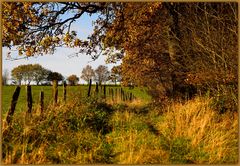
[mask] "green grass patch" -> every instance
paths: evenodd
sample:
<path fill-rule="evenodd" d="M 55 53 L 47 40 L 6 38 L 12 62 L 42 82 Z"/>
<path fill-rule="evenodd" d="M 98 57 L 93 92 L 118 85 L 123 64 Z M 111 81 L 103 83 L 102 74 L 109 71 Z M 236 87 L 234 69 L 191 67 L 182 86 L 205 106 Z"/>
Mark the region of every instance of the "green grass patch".
<path fill-rule="evenodd" d="M 52 95 L 52 86 L 32 86 L 33 106 L 37 106 L 39 103 L 39 97 L 40 91 L 44 91 L 44 104 L 46 107 L 49 103 L 53 102 Z M 11 103 L 12 96 L 16 87 L 17 86 L 3 86 L 2 91 L 3 89 L 2 96 L 2 113 L 4 117 L 9 108 Z M 77 96 L 81 98 L 85 98 L 87 95 L 88 90 L 88 86 L 86 85 L 80 85 L 76 86 L 67 86 L 67 101 L 71 101 L 74 96 Z M 133 95 L 145 102 L 150 102 L 151 98 L 146 92 L 146 90 L 142 88 L 139 88 L 135 87 L 134 89 L 130 89 L 127 87 L 122 87 L 122 89 L 126 92 L 132 92 Z M 16 107 L 16 113 L 26 110 L 27 105 L 26 98 L 26 86 L 21 86 L 21 90 L 20 93 Z M 109 88 L 112 88 L 114 92 L 114 98 L 115 100 L 116 95 L 120 96 L 120 86 L 114 86 L 110 85 L 106 87 L 106 97 L 109 99 L 113 98 L 112 97 L 109 91 Z M 58 100 L 62 100 L 63 98 L 63 87 L 59 85 L 58 90 Z M 92 84 L 91 92 L 91 96 L 96 96 L 95 92 L 96 86 Z M 98 97 L 103 97 L 103 86 L 99 88 L 99 92 Z M 116 92 L 116 88 L 117 90 L 117 95 Z"/>
<path fill-rule="evenodd" d="M 45 106 L 46 106 L 53 101 L 52 96 L 52 86 L 32 86 L 32 92 L 33 102 L 33 106 L 35 106 L 37 105 L 39 101 L 39 97 L 40 91 L 43 91 L 44 93 L 44 102 Z M 11 102 L 12 96 L 16 87 L 17 86 L 3 86 L 2 99 L 2 111 L 3 115 L 5 115 L 9 108 L 11 104 Z M 26 94 L 26 86 L 21 86 L 21 90 L 20 93 L 16 107 L 16 113 L 23 110 L 26 110 L 27 105 L 27 101 L 25 100 L 27 99 Z M 87 89 L 87 87 L 85 86 L 71 86 L 67 87 L 67 100 L 69 101 L 71 100 L 71 96 L 76 93 L 81 93 L 85 94 Z M 63 88 L 64 87 L 60 86 L 58 88 L 58 99 L 61 100 L 62 100 L 63 96 Z"/>

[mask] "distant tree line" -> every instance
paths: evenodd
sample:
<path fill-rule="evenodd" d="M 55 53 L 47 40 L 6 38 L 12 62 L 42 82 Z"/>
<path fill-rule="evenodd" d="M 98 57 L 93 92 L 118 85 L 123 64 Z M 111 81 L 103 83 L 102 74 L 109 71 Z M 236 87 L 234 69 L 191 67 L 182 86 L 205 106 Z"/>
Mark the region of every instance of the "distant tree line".
<path fill-rule="evenodd" d="M 73 74 L 69 76 L 65 80 L 64 76 L 60 73 L 51 71 L 51 70 L 45 68 L 38 64 L 29 64 L 25 65 L 20 65 L 14 68 L 11 72 L 11 78 L 12 84 L 19 85 L 25 84 L 28 85 L 34 83 L 37 85 L 50 85 L 53 80 L 57 80 L 58 82 L 62 81 L 67 81 L 69 85 L 77 85 L 79 81 L 79 77 L 76 76 L 78 75 Z M 121 81 L 120 71 L 120 67 L 118 66 L 114 66 L 110 72 L 106 66 L 100 65 L 98 66 L 96 70 L 95 70 L 89 65 L 82 69 L 81 76 L 80 78 L 87 82 L 88 84 L 90 79 L 95 81 L 99 83 L 99 85 L 108 81 L 113 81 L 116 85 L 116 83 Z M 9 72 L 6 68 L 3 72 L 2 77 L 2 85 L 7 85 L 9 80 L 10 80 L 9 76 Z"/>
<path fill-rule="evenodd" d="M 50 84 L 51 81 L 56 80 L 60 81 L 64 80 L 64 78 L 60 73 L 51 71 L 51 70 L 46 69 L 40 65 L 38 64 L 29 64 L 25 65 L 20 65 L 14 68 L 11 72 L 12 79 L 12 83 L 15 84 L 22 85 L 23 83 L 26 84 L 30 85 L 33 82 L 37 83 L 36 84 L 36 85 L 45 84 Z"/>
<path fill-rule="evenodd" d="M 121 70 L 120 66 L 115 66 L 111 69 L 111 73 L 109 70 L 108 72 L 108 67 L 107 67 L 103 65 L 99 65 L 95 70 L 89 65 L 88 65 L 82 70 L 81 77 L 82 79 L 89 83 L 90 78 L 91 79 L 99 83 L 100 86 L 102 83 L 106 83 L 107 81 L 111 81 L 115 83 L 115 86 L 117 82 L 121 82 Z"/>

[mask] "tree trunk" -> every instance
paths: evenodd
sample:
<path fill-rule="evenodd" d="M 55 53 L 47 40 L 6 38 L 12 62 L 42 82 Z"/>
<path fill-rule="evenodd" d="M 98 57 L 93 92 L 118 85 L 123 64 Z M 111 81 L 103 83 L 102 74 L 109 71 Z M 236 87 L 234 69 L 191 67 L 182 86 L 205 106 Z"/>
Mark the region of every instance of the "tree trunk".
<path fill-rule="evenodd" d="M 170 76 L 170 79 L 172 83 L 172 86 L 170 90 L 171 92 L 171 94 L 176 92 L 178 89 L 178 87 L 184 84 L 184 73 L 186 72 L 186 68 L 184 64 L 184 60 L 183 53 L 179 48 L 181 48 L 181 42 L 180 42 L 182 38 L 179 25 L 179 16 L 178 12 L 179 4 L 175 4 L 165 3 L 170 15 L 172 19 L 172 22 L 170 26 L 169 25 L 168 40 L 168 52 L 170 57 L 171 63 L 174 65 L 173 70 Z M 166 90 L 169 91 L 169 89 Z"/>

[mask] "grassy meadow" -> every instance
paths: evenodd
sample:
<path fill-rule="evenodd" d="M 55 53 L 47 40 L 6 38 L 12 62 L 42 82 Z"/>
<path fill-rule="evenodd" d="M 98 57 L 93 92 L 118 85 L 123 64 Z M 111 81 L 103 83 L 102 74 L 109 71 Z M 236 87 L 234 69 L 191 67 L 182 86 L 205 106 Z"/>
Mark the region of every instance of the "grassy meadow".
<path fill-rule="evenodd" d="M 46 106 L 52 102 L 53 102 L 52 95 L 52 86 L 32 86 L 32 88 L 33 106 L 37 106 L 39 102 L 39 96 L 40 91 L 44 91 L 44 100 Z M 8 85 L 10 86 L 3 86 L 2 99 L 2 112 L 4 117 L 6 115 L 5 114 L 8 110 L 10 106 L 11 102 L 12 96 L 16 87 L 17 86 L 12 86 Z M 87 96 L 88 89 L 88 85 L 79 85 L 77 86 L 67 86 L 67 101 L 71 101 L 72 100 L 72 96 L 79 95 L 77 96 L 83 98 Z M 127 87 L 123 87 L 123 90 L 127 92 L 132 92 L 134 96 L 135 96 L 142 101 L 142 102 L 147 103 L 151 101 L 151 97 L 147 94 L 145 89 L 141 88 L 135 88 L 131 89 Z M 24 85 L 20 87 L 22 88 L 21 89 L 20 93 L 16 107 L 16 113 L 26 110 L 27 105 L 26 98 L 26 88 Z M 108 85 L 106 91 L 107 98 L 111 98 L 110 94 L 108 89 L 110 88 L 114 89 L 114 93 L 116 88 L 119 90 L 122 87 L 118 86 L 114 86 Z M 63 86 L 59 86 L 58 89 L 58 99 L 60 102 L 63 98 Z M 95 95 L 95 85 L 92 85 L 91 95 Z M 100 93 L 101 97 L 103 93 L 103 88 L 99 88 Z"/>
<path fill-rule="evenodd" d="M 238 162 L 238 113 L 230 111 L 220 114 L 214 104 L 215 100 L 207 95 L 199 96 L 187 101 L 167 101 L 163 104 L 157 105 L 152 104 L 150 96 L 147 95 L 146 90 L 139 88 L 130 89 L 124 88 L 125 91 L 131 91 L 137 98 L 131 101 L 112 100 L 107 88 L 107 100 L 93 94 L 96 87 L 92 87 L 92 93 L 91 97 L 86 97 L 87 91 L 87 86 L 77 86 L 67 87 L 67 100 L 65 103 L 61 101 L 63 87 L 59 86 L 59 102 L 56 106 L 51 103 L 51 86 L 33 86 L 32 91 L 35 104 L 31 118 L 26 118 L 25 112 L 26 108 L 25 86 L 21 88 L 20 96 L 13 119 L 12 125 L 8 126 L 3 123 L 3 162 L 6 164 L 115 164 L 234 164 Z M 15 87 L 11 86 L 3 86 L 3 116 L 9 107 L 11 97 Z M 50 103 L 41 114 L 37 108 L 37 104 L 39 92 L 42 88 L 45 93 L 45 101 Z"/>

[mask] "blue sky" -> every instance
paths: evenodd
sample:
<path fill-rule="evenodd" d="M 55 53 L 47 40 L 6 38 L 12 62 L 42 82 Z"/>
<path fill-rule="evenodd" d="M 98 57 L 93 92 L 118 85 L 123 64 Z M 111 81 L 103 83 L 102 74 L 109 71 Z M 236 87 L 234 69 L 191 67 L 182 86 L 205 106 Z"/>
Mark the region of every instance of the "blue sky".
<path fill-rule="evenodd" d="M 114 66 L 119 64 L 106 64 L 105 62 L 105 58 L 107 58 L 102 55 L 97 60 L 93 61 L 92 61 L 91 57 L 88 56 L 83 54 L 76 57 L 69 58 L 68 55 L 78 51 L 78 49 L 76 48 L 58 48 L 54 54 L 47 54 L 42 56 L 36 57 L 31 57 L 27 59 L 21 59 L 12 61 L 8 60 L 6 60 L 8 49 L 4 47 L 3 46 L 2 53 L 2 70 L 7 69 L 10 73 L 12 69 L 16 67 L 21 64 L 39 64 L 43 66 L 43 67 L 62 74 L 62 75 L 66 77 L 72 74 L 74 74 L 80 77 L 82 69 L 87 65 L 91 65 L 95 70 L 99 65 L 107 65 L 109 70 Z M 91 16 L 91 17 L 85 13 L 82 17 L 73 24 L 71 30 L 76 30 L 78 34 L 78 36 L 82 39 L 87 39 L 88 36 L 93 30 L 92 22 L 97 18 L 96 14 Z M 17 52 L 18 51 L 14 51 L 10 54 L 14 57 L 18 57 Z M 80 79 L 80 83 L 83 83 L 84 81 Z"/>

